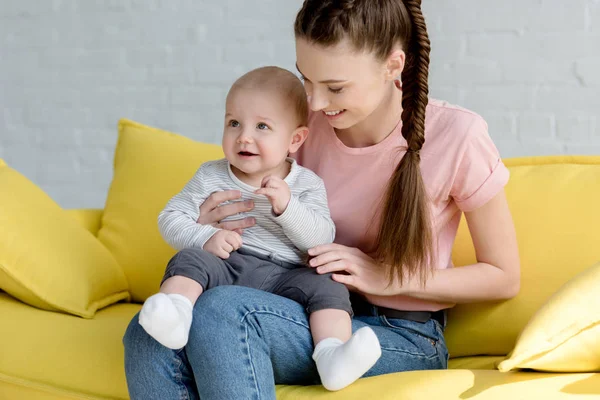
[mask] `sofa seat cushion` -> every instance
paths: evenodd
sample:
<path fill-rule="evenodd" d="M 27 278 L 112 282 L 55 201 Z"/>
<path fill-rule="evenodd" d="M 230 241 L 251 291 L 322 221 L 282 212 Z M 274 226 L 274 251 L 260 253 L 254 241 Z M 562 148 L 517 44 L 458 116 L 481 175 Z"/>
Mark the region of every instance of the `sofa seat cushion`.
<path fill-rule="evenodd" d="M 37 309 L 24 304 L 5 293 L 0 293 L 0 313 L 2 320 L 0 327 L 0 381 L 32 387 L 45 388 L 55 388 L 61 391 L 122 399 L 128 398 L 123 364 L 123 352 L 122 337 L 128 324 L 140 307 L 136 304 L 115 304 L 97 312 L 93 319 L 84 319 L 70 315 Z"/>
<path fill-rule="evenodd" d="M 597 399 L 600 394 L 600 374 L 589 373 L 575 374 L 558 374 L 527 372 L 518 372 L 502 373 L 496 370 L 433 370 L 408 372 L 361 379 L 348 388 L 337 392 L 329 392 L 319 386 L 279 386 L 277 392 L 279 400 L 361 400 L 366 399 L 389 400 L 407 399 L 416 400 L 448 399 L 491 400 L 521 399 L 572 400 Z"/>
<path fill-rule="evenodd" d="M 474 356 L 472 357 L 462 357 L 452 358 L 449 360 L 448 367 L 450 369 L 467 369 L 490 370 L 495 370 L 498 363 L 505 359 L 505 357 L 499 356 Z"/>
<path fill-rule="evenodd" d="M 0 398 L 7 399 L 57 400 L 62 399 L 128 399 L 123 363 L 122 336 L 130 320 L 140 308 L 136 304 L 117 304 L 99 311 L 93 319 L 87 320 L 67 315 L 35 309 L 16 300 L 4 293 L 0 293 L 0 314 L 7 323 L 3 322 L 0 337 Z M 340 399 L 440 399 L 451 398 L 484 399 L 532 398 L 567 399 L 578 393 L 577 399 L 585 399 L 600 395 L 600 374 L 559 374 L 520 372 L 501 373 L 494 370 L 461 370 L 423 371 L 394 374 L 362 379 L 347 389 L 339 392 L 328 392 L 321 387 L 277 386 L 279 400 Z"/>

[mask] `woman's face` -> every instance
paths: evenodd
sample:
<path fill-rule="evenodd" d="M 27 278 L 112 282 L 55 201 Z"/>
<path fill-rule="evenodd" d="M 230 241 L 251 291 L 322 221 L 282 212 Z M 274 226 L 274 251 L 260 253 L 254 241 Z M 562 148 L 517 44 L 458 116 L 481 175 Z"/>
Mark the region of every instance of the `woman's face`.
<path fill-rule="evenodd" d="M 297 68 L 302 76 L 312 111 L 323 112 L 328 120 L 331 126 L 337 129 L 347 129 L 363 121 L 378 108 L 390 89 L 390 80 L 387 73 L 386 64 L 378 60 L 373 54 L 354 51 L 348 42 L 344 41 L 334 46 L 324 47 L 310 43 L 303 39 L 296 39 L 296 48 Z"/>

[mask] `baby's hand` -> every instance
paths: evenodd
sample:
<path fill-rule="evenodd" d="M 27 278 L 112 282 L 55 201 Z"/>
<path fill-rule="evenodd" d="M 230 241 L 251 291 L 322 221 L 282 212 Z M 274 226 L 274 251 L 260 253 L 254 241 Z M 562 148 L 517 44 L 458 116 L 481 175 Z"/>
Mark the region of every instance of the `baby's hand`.
<path fill-rule="evenodd" d="M 240 235 L 234 231 L 224 230 L 219 230 L 205 243 L 203 249 L 216 256 L 223 259 L 228 259 L 231 252 L 240 248 L 242 244 L 242 239 Z"/>
<path fill-rule="evenodd" d="M 272 206 L 274 213 L 278 216 L 284 213 L 289 203 L 291 197 L 291 193 L 289 187 L 286 182 L 279 178 L 271 175 L 264 177 L 261 183 L 261 189 L 256 190 L 255 193 L 265 195 L 269 200 Z"/>

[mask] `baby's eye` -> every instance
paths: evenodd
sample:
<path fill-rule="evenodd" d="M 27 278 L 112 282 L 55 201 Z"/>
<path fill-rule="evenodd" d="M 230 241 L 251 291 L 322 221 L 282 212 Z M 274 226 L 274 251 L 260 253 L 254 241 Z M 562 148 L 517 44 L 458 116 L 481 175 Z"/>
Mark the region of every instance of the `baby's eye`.
<path fill-rule="evenodd" d="M 257 126 L 258 129 L 261 130 L 265 130 L 269 129 L 269 126 L 264 123 L 258 123 Z"/>
<path fill-rule="evenodd" d="M 230 126 L 236 128 L 234 127 L 239 127 L 240 125 L 238 121 L 236 120 L 230 120 L 228 124 Z"/>
<path fill-rule="evenodd" d="M 344 89 L 342 88 L 333 88 L 329 87 L 328 90 L 333 93 L 337 94 L 341 92 Z"/>

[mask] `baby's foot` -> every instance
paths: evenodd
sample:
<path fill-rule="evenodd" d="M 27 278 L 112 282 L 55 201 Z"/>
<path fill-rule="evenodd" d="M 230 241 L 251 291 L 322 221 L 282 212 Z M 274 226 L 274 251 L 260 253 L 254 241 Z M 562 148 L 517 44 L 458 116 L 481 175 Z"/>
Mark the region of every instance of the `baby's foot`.
<path fill-rule="evenodd" d="M 177 294 L 171 294 L 157 293 L 146 300 L 139 314 L 139 322 L 146 332 L 160 343 L 169 348 L 174 349 L 179 349 L 183 347 L 187 344 L 189 332 L 192 321 L 192 315 L 193 307 L 191 301 L 184 296 Z"/>
<path fill-rule="evenodd" d="M 336 338 L 328 338 L 323 340 L 317 344 L 312 357 L 316 364 L 321 380 L 322 385 L 327 389 L 333 391 L 342 389 L 357 380 L 373 366 L 381 356 L 381 350 L 379 342 L 376 335 L 372 329 L 368 327 L 363 327 L 355 332 L 349 340 L 345 343 Z"/>

